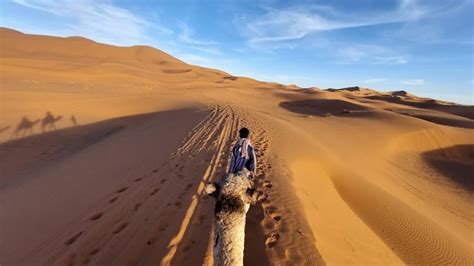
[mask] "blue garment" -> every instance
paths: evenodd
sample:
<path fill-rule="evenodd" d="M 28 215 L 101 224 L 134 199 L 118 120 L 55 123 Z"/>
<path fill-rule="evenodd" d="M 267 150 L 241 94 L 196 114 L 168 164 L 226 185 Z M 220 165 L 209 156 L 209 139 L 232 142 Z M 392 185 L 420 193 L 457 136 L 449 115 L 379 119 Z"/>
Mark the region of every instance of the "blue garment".
<path fill-rule="evenodd" d="M 248 157 L 250 158 L 246 159 L 244 156 L 243 157 L 241 152 L 242 146 L 241 146 L 238 141 L 234 146 L 232 150 L 230 165 L 229 169 L 229 173 L 236 173 L 243 169 L 244 167 L 248 169 L 250 172 L 254 172 L 256 167 L 256 158 L 254 148 L 250 145 L 248 145 Z"/>

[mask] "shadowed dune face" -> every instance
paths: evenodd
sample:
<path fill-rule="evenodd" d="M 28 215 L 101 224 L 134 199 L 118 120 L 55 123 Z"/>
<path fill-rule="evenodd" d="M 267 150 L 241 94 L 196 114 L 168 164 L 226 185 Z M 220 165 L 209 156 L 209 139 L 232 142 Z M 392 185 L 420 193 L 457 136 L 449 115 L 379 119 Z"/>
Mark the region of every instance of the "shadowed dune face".
<path fill-rule="evenodd" d="M 374 95 L 363 97 L 372 100 L 380 100 L 392 103 L 400 104 L 419 108 L 428 109 L 434 110 L 460 116 L 471 119 L 474 119 L 474 106 L 449 105 L 441 104 L 434 100 L 418 101 L 407 101 L 402 98 L 397 95 Z"/>
<path fill-rule="evenodd" d="M 403 110 L 398 111 L 393 111 L 399 114 L 406 115 L 412 117 L 418 118 L 424 120 L 437 124 L 455 127 L 464 128 L 470 128 L 470 129 L 474 128 L 474 120 L 467 118 L 455 115 L 441 113 L 428 110 Z"/>
<path fill-rule="evenodd" d="M 456 145 L 446 148 L 433 150 L 423 153 L 422 156 L 426 162 L 428 162 L 432 167 L 455 183 L 460 187 L 472 194 L 474 191 L 474 179 L 472 175 L 474 172 L 474 145 Z"/>
<path fill-rule="evenodd" d="M 350 113 L 363 113 L 367 114 L 370 110 L 370 109 L 364 106 L 337 99 L 313 99 L 311 100 L 307 100 L 291 101 L 281 102 L 279 106 L 289 111 L 300 114 L 306 115 L 323 116 L 328 114 L 335 115 L 340 115 Z"/>

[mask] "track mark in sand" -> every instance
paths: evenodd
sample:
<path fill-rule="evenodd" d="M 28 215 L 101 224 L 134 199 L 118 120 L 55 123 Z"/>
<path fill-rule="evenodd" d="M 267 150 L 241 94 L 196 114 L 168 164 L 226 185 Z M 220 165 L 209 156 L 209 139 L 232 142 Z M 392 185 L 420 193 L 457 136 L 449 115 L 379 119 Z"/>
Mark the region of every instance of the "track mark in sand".
<path fill-rule="evenodd" d="M 96 248 L 89 252 L 84 260 L 84 263 L 87 264 L 91 261 L 92 257 L 97 254 L 100 250 L 101 249 Z"/>
<path fill-rule="evenodd" d="M 100 212 L 95 214 L 89 218 L 92 222 L 93 221 L 100 219 L 103 215 L 103 212 Z"/>
<path fill-rule="evenodd" d="M 117 234 L 124 230 L 128 225 L 129 224 L 125 222 L 121 224 L 114 230 L 113 231 L 112 233 L 115 234 Z"/>
<path fill-rule="evenodd" d="M 264 181 L 263 186 L 266 190 L 270 190 L 273 186 L 271 181 Z"/>
<path fill-rule="evenodd" d="M 278 233 L 274 232 L 266 239 L 265 244 L 268 248 L 273 248 L 276 244 L 279 239 L 280 239 L 280 235 Z"/>
<path fill-rule="evenodd" d="M 151 245 L 155 243 L 156 239 L 156 237 L 154 237 L 150 238 L 147 242 L 147 245 Z"/>
<path fill-rule="evenodd" d="M 116 192 L 117 193 L 121 193 L 127 190 L 129 187 L 121 187 L 123 188 L 119 188 Z"/>
<path fill-rule="evenodd" d="M 87 227 L 77 222 L 73 226 L 72 233 L 83 231 L 79 240 L 70 240 L 71 244 L 76 241 L 72 246 L 77 254 L 74 264 L 82 264 L 89 251 L 96 247 L 107 247 L 90 259 L 91 263 L 96 263 L 100 255 L 101 261 L 110 261 L 112 254 L 119 254 L 125 256 L 130 253 L 132 260 L 135 252 L 127 248 L 137 244 L 145 247 L 152 236 L 156 236 L 156 240 L 149 247 L 154 246 L 164 250 L 155 252 L 150 249 L 144 252 L 143 257 L 155 257 L 158 261 L 164 257 L 160 254 L 158 258 L 156 252 L 166 255 L 169 251 L 168 258 L 172 258 L 179 246 L 187 246 L 186 231 L 195 230 L 193 225 L 189 223 L 196 211 L 197 205 L 201 199 L 201 192 L 205 183 L 220 169 L 219 158 L 223 156 L 221 153 L 228 145 L 232 133 L 237 131 L 229 127 L 233 120 L 229 109 L 216 107 L 220 110 L 214 110 L 194 132 L 190 132 L 180 147 L 166 162 L 160 163 L 149 168 L 145 172 L 130 176 L 126 182 L 110 188 L 112 193 L 104 195 L 105 198 L 82 214 L 81 222 L 87 221 Z M 64 257 L 72 253 L 57 248 L 57 244 L 63 246 L 65 240 L 72 236 L 64 232 L 60 238 L 58 244 L 54 238 L 32 254 L 41 261 L 46 260 L 53 262 L 63 261 Z M 177 233 L 174 237 L 173 248 L 165 245 L 170 243 L 169 228 L 173 234 Z M 162 223 L 163 215 L 169 215 L 169 226 Z M 157 195 L 165 193 L 164 197 L 165 201 L 157 202 Z M 202 155 L 206 158 L 205 165 L 198 165 Z M 220 139 L 216 144 L 212 144 L 213 139 Z M 179 189 L 174 191 L 168 189 L 174 186 Z M 99 211 L 104 212 L 101 217 L 97 215 Z M 192 176 L 192 173 L 199 173 L 200 176 Z M 173 229 L 179 225 L 179 232 Z M 180 244 L 179 240 L 184 238 L 185 241 Z M 195 165 L 200 166 L 194 170 Z M 169 201 L 169 207 L 165 206 Z M 189 157 L 195 158 L 190 161 Z"/>
<path fill-rule="evenodd" d="M 272 219 L 273 219 L 278 222 L 282 219 L 282 217 L 278 215 L 274 215 L 273 217 L 272 215 Z"/>
<path fill-rule="evenodd" d="M 150 195 L 152 195 L 156 194 L 159 190 L 159 188 L 154 188 L 150 193 Z"/>
<path fill-rule="evenodd" d="M 65 245 L 69 246 L 70 245 L 74 243 L 83 233 L 83 231 L 80 232 L 68 239 L 65 243 Z"/>
<path fill-rule="evenodd" d="M 184 243 L 192 240 L 184 238 L 196 210 L 200 208 L 199 204 L 205 183 L 209 181 L 219 167 L 219 163 L 221 159 L 222 154 L 230 139 L 232 131 L 231 124 L 235 124 L 231 108 L 217 106 L 214 110 L 209 118 L 204 120 L 191 135 L 187 141 L 177 152 L 186 158 L 190 154 L 209 154 L 202 159 L 202 163 L 208 166 L 201 178 L 201 181 L 197 187 L 196 192 L 191 198 L 190 204 L 186 207 L 186 211 L 179 227 L 179 230 L 169 243 L 167 253 L 161 260 L 161 265 L 167 265 L 171 264 L 180 245 L 184 248 L 188 245 Z M 179 166 L 175 165 L 176 169 Z"/>
<path fill-rule="evenodd" d="M 161 225 L 158 230 L 161 232 L 162 232 L 167 229 L 168 225 L 169 224 L 163 224 L 165 225 Z"/>
<path fill-rule="evenodd" d="M 135 203 L 134 210 L 135 211 L 136 211 L 141 207 L 141 203 L 137 203 L 136 205 Z"/>
<path fill-rule="evenodd" d="M 193 185 L 194 184 L 190 183 L 186 186 L 185 191 L 189 191 L 193 186 Z"/>

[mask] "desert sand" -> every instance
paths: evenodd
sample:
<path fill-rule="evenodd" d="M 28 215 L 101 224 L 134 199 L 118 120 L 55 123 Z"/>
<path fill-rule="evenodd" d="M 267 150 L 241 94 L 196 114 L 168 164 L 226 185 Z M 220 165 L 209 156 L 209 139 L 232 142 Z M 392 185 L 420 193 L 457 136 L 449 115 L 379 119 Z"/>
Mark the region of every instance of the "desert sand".
<path fill-rule="evenodd" d="M 0 265 L 199 265 L 212 263 L 211 237 L 214 201 L 202 193 L 206 182 L 217 180 L 226 172 L 231 148 L 241 126 L 249 127 L 258 158 L 257 185 L 259 200 L 247 214 L 245 265 L 364 265 L 437 264 L 474 265 L 474 181 L 474 107 L 421 98 L 404 91 L 384 92 L 358 87 L 324 90 L 263 82 L 185 63 L 159 50 L 147 46 L 118 47 L 102 44 L 80 37 L 64 38 L 25 34 L 4 27 L 0 31 L 1 81 L 0 150 Z"/>

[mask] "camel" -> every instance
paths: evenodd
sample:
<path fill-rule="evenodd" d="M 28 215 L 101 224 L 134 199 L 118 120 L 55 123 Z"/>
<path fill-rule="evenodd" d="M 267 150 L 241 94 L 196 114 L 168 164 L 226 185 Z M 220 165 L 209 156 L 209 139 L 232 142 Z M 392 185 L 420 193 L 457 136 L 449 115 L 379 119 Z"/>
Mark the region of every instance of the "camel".
<path fill-rule="evenodd" d="M 48 111 L 45 116 L 42 120 L 41 127 L 42 125 L 42 131 L 52 130 L 56 129 L 55 125 L 55 121 L 56 122 L 62 118 L 62 116 L 59 116 L 55 117 Z"/>
<path fill-rule="evenodd" d="M 24 133 L 21 135 L 25 135 L 29 133 L 32 134 L 33 134 L 33 127 L 41 120 L 39 119 L 38 119 L 34 121 L 29 120 L 26 116 L 24 116 L 12 134 L 12 137 L 15 137 L 20 135 L 20 133 Z"/>
<path fill-rule="evenodd" d="M 249 178 L 249 172 L 245 169 L 237 174 L 228 174 L 218 183 L 211 183 L 206 186 L 205 191 L 208 195 L 213 196 L 216 200 L 214 226 L 214 265 L 225 266 L 234 266 L 243 265 L 245 237 L 245 231 L 246 215 L 251 204 L 255 203 L 255 199 L 256 195 L 255 191 L 252 187 L 254 183 Z"/>

